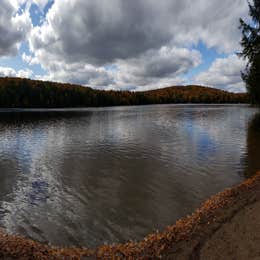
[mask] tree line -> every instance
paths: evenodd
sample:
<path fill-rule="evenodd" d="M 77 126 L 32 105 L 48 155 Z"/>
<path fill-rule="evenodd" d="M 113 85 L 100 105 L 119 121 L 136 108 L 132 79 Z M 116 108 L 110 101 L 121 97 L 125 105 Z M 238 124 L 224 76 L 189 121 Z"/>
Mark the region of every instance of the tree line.
<path fill-rule="evenodd" d="M 94 107 L 105 106 L 128 105 L 162 104 L 175 103 L 246 103 L 249 101 L 247 93 L 231 93 L 217 89 L 193 85 L 187 86 L 178 86 L 161 89 L 138 92 L 106 90 L 97 90 L 87 87 L 76 85 L 18 78 L 6 78 L 0 78 L 0 107 L 17 108 L 17 107 L 30 108 L 44 107 L 48 108 L 59 107 Z"/>

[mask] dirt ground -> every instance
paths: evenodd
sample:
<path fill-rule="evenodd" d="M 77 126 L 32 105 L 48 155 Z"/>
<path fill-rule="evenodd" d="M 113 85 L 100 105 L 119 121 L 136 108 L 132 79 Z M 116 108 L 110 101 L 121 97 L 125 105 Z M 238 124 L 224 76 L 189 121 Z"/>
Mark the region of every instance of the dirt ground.
<path fill-rule="evenodd" d="M 236 214 L 235 216 L 220 227 L 206 242 L 202 248 L 200 254 L 200 259 L 234 259 L 238 260 L 253 259 L 260 259 L 260 201 L 259 201 L 247 206 Z"/>
<path fill-rule="evenodd" d="M 205 202 L 191 215 L 177 221 L 175 225 L 167 227 L 164 232 L 151 234 L 146 237 L 140 242 L 129 242 L 125 244 L 109 245 L 101 246 L 95 249 L 77 248 L 54 248 L 28 239 L 13 235 L 7 234 L 3 231 L 0 231 L 0 258 L 3 259 L 171 259 L 184 260 L 200 259 L 205 260 L 218 259 L 260 259 L 260 171 L 256 175 L 237 186 L 228 189 L 212 197 Z"/>

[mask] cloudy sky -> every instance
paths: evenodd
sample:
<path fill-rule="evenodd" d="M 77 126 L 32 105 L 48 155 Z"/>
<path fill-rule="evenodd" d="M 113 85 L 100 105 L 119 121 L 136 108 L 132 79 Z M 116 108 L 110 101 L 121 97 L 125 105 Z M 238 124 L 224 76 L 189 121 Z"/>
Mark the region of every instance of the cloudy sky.
<path fill-rule="evenodd" d="M 245 67 L 245 61 L 239 59 L 235 53 L 240 50 L 239 42 L 241 34 L 238 29 L 240 17 L 246 18 L 248 14 L 247 1 L 241 0 L 134 0 L 1 0 L 0 11 L 0 76 L 14 76 L 80 84 L 102 89 L 116 89 L 143 90 L 169 86 L 179 84 L 200 84 L 236 92 L 245 91 L 244 85 L 240 77 L 240 71 Z"/>

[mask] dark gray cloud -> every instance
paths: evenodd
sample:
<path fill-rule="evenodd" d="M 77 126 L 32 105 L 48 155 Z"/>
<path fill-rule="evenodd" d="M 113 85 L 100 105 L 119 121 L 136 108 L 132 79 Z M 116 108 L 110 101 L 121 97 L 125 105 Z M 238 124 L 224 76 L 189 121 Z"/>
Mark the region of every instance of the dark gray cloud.
<path fill-rule="evenodd" d="M 153 77 L 157 78 L 166 77 L 182 73 L 186 73 L 189 69 L 198 65 L 201 61 L 201 56 L 199 52 L 194 50 L 189 50 L 185 48 L 170 48 L 165 46 L 157 51 L 151 50 L 137 58 L 133 58 L 125 61 L 127 67 L 132 67 L 131 71 L 135 71 L 136 76 L 145 77 Z M 130 70 L 130 68 L 127 69 Z"/>
<path fill-rule="evenodd" d="M 16 11 L 13 5 L 11 5 L 10 1 L 6 0 L 2 0 L 0 7 L 0 56 L 12 55 L 16 54 L 18 48 L 18 44 L 22 42 L 26 37 L 27 34 L 31 28 L 31 24 L 28 12 L 26 12 L 20 15 L 16 14 Z"/>
<path fill-rule="evenodd" d="M 140 88 L 159 87 L 163 85 L 170 85 L 183 82 L 182 76 L 201 62 L 200 52 L 193 50 L 200 41 L 210 48 L 215 48 L 220 52 L 231 53 L 239 48 L 240 33 L 238 29 L 238 19 L 247 15 L 248 10 L 246 0 L 224 0 L 220 2 L 216 0 L 212 1 L 204 0 L 165 0 L 161 1 L 155 0 L 133 0 L 129 1 L 119 0 L 56 0 L 47 14 L 44 24 L 33 29 L 29 39 L 32 57 L 23 56 L 30 63 L 39 63 L 48 73 L 48 79 L 73 82 L 96 87 L 127 88 Z"/>
<path fill-rule="evenodd" d="M 186 48 L 182 48 L 168 47 L 164 46 L 158 50 L 150 50 L 136 58 L 132 58 L 124 60 L 117 60 L 118 72 L 116 73 L 116 77 L 118 84 L 122 85 L 133 84 L 137 86 L 143 86 L 147 85 L 158 86 L 162 84 L 169 85 L 176 81 L 177 78 L 191 69 L 199 65 L 201 61 L 201 55 L 198 51 L 190 50 Z M 181 81 L 178 78 L 177 82 Z"/>
<path fill-rule="evenodd" d="M 158 10 L 158 4 L 152 4 L 156 1 L 120 1 L 116 0 L 106 1 L 99 0 L 95 1 L 85 1 L 57 1 L 48 15 L 48 23 L 41 30 L 48 30 L 52 29 L 55 36 L 46 40 L 44 31 L 39 38 L 39 34 L 32 36 L 32 44 L 33 48 L 37 49 L 49 47 L 49 51 L 60 54 L 69 61 L 73 62 L 85 59 L 88 63 L 101 64 L 113 62 L 116 59 L 123 59 L 135 56 L 141 54 L 149 49 L 160 47 L 171 40 L 169 29 L 164 22 L 167 9 L 163 6 L 159 6 L 161 10 Z M 181 4 L 173 4 L 178 6 Z"/>
<path fill-rule="evenodd" d="M 201 61 L 201 54 L 197 51 L 184 48 L 172 48 L 164 46 L 158 50 L 151 50 L 135 58 L 124 59 L 116 60 L 111 66 L 96 66 L 82 62 L 66 63 L 64 61 L 54 60 L 48 60 L 48 55 L 44 55 L 44 60 L 49 71 L 50 72 L 47 79 L 65 82 L 70 82 L 102 88 L 111 88 L 115 89 L 118 87 L 122 89 L 146 89 L 147 86 L 156 88 L 183 82 L 180 77 L 184 73 L 185 73 L 190 69 L 197 66 Z M 33 58 L 23 55 L 24 60 L 30 63 L 34 63 Z"/>
<path fill-rule="evenodd" d="M 246 2 L 243 0 L 233 0 L 213 1 L 201 0 L 197 1 L 185 0 L 181 1 L 173 0 L 156 1 L 154 0 L 133 0 L 129 1 L 117 0 L 112 0 L 108 1 L 102 0 L 76 0 L 72 1 L 66 0 L 56 0 L 52 8 L 47 15 L 47 21 L 41 28 L 37 28 L 31 39 L 31 46 L 33 50 L 46 49 L 52 54 L 59 55 L 68 62 L 84 61 L 88 63 L 99 65 L 114 62 L 115 59 L 126 59 L 140 55 L 148 50 L 161 48 L 162 46 L 172 44 L 181 46 L 190 45 L 196 43 L 200 40 L 210 47 L 216 47 L 223 51 L 233 51 L 238 45 L 238 39 L 240 34 L 238 28 L 238 18 L 246 13 Z"/>

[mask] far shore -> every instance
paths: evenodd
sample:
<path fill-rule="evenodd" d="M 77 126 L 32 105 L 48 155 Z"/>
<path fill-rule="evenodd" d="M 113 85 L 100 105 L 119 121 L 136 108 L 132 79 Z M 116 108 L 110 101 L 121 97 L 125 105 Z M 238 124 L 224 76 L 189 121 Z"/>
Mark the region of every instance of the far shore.
<path fill-rule="evenodd" d="M 241 184 L 228 189 L 215 195 L 206 201 L 191 215 L 177 221 L 175 225 L 167 227 L 164 232 L 151 234 L 146 237 L 140 242 L 129 242 L 124 244 L 108 245 L 101 246 L 95 249 L 77 248 L 57 248 L 46 245 L 18 236 L 6 234 L 4 230 L 0 231 L 0 257 L 6 259 L 208 259 L 260 259 L 260 171 L 256 175 L 246 180 Z"/>

